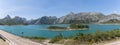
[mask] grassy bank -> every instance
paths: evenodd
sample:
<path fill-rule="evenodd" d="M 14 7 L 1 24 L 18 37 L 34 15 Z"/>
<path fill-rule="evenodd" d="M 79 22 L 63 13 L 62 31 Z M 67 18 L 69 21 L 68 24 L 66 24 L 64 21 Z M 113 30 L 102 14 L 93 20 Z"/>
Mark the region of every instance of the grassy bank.
<path fill-rule="evenodd" d="M 48 39 L 44 37 L 24 37 L 22 38 L 26 38 L 36 42 L 44 42 L 44 40 Z"/>
<path fill-rule="evenodd" d="M 50 40 L 49 43 L 53 43 L 54 44 L 55 43 L 69 45 L 77 45 L 81 44 L 90 45 L 91 44 L 92 45 L 93 44 L 97 44 L 105 42 L 114 40 L 120 38 L 120 30 L 118 29 L 114 30 L 112 30 L 101 32 L 103 31 L 97 31 L 92 34 L 88 33 L 84 34 L 82 33 L 78 33 L 74 36 L 70 37 L 63 37 L 61 33 L 58 35 L 50 39 L 45 38 L 41 37 L 26 37 L 24 38 L 28 38 L 35 41 L 40 42 L 41 42 L 45 40 Z"/>

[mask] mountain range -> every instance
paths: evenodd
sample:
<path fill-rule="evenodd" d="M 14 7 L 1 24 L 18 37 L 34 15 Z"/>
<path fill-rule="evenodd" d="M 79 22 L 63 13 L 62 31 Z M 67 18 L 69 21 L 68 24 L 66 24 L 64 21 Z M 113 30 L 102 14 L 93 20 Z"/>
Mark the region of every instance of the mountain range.
<path fill-rule="evenodd" d="M 35 24 L 65 24 L 78 23 L 120 23 L 120 15 L 118 14 L 114 14 L 106 15 L 102 13 L 98 12 L 84 12 L 76 13 L 70 12 L 70 13 L 66 15 L 59 18 L 58 18 L 55 16 L 44 16 L 37 19 L 28 20 L 25 18 L 21 18 L 23 17 L 16 16 L 13 18 L 10 17 L 10 15 L 8 15 L 2 19 L 0 19 L 0 25 L 22 25 Z"/>

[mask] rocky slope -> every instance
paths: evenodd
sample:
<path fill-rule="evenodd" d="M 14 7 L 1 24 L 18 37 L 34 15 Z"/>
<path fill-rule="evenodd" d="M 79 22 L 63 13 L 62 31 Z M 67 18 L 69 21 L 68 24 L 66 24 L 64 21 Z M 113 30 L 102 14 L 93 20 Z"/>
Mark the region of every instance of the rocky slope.
<path fill-rule="evenodd" d="M 57 17 L 53 16 L 43 16 L 43 17 L 33 20 L 28 21 L 28 24 L 55 24 L 57 20 Z"/>
<path fill-rule="evenodd" d="M 14 25 L 25 24 L 26 23 L 26 19 L 24 18 L 23 18 L 16 16 L 13 18 L 11 18 L 8 14 L 5 18 L 1 19 L 0 20 L 0 24 L 3 25 Z"/>
<path fill-rule="evenodd" d="M 112 14 L 105 16 L 105 17 L 100 19 L 98 22 L 99 23 L 106 23 L 104 22 L 108 23 L 106 22 L 111 23 L 115 23 L 120 22 L 120 15 L 118 14 Z"/>
<path fill-rule="evenodd" d="M 75 14 L 71 12 L 72 13 L 67 14 L 69 15 L 64 16 L 59 19 L 59 23 L 89 23 L 96 22 L 100 20 L 100 18 L 103 18 L 104 16 L 104 14 L 96 12 L 83 12 Z"/>
<path fill-rule="evenodd" d="M 70 13 L 66 15 L 59 18 L 58 18 L 55 16 L 44 16 L 40 18 L 36 19 L 28 20 L 25 19 L 27 18 L 21 18 L 23 17 L 16 16 L 13 18 L 11 18 L 8 14 L 5 18 L 1 19 L 0 20 L 0 25 L 13 25 L 26 24 L 64 24 L 77 23 L 109 23 L 107 22 L 114 23 L 120 23 L 120 15 L 119 14 L 115 14 L 105 15 L 101 13 L 97 12 L 84 12 L 76 13 L 70 12 Z"/>

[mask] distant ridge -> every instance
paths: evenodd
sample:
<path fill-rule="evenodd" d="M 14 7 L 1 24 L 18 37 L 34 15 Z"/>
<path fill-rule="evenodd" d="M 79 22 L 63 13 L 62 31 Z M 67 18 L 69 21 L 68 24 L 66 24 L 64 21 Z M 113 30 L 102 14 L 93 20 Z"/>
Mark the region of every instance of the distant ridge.
<path fill-rule="evenodd" d="M 105 15 L 103 13 L 97 12 L 84 12 L 76 13 L 76 14 L 72 12 L 70 12 L 70 13 L 66 15 L 59 18 L 58 18 L 55 16 L 44 16 L 40 18 L 32 20 L 28 20 L 25 18 L 21 18 L 23 17 L 16 16 L 13 18 L 10 17 L 10 15 L 8 15 L 2 19 L 0 19 L 0 25 L 23 25 L 36 24 L 64 24 L 77 23 L 89 23 L 87 24 L 92 23 L 108 23 L 106 22 L 119 23 L 120 21 L 120 15 L 119 14 L 115 14 Z"/>

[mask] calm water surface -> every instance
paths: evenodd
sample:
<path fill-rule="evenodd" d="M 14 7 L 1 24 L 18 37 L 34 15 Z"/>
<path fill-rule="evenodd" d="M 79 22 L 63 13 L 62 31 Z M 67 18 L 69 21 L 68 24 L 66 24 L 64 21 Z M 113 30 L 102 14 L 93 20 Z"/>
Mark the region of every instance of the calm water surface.
<path fill-rule="evenodd" d="M 49 38 L 53 37 L 59 34 L 59 33 L 63 33 L 61 34 L 66 37 L 71 36 L 73 36 L 77 33 L 89 33 L 87 32 L 91 33 L 95 32 L 97 30 L 104 31 L 116 29 L 120 29 L 120 25 L 111 25 L 113 24 L 109 25 L 103 25 L 93 24 L 89 24 L 90 27 L 89 30 L 71 30 L 59 31 L 55 31 L 47 30 L 47 26 L 48 27 L 52 25 L 31 25 L 21 26 L 23 25 L 17 26 L 0 26 L 0 30 L 1 28 L 3 30 L 11 33 L 19 36 L 22 36 L 21 32 L 25 32 L 22 34 L 25 36 L 36 36 Z M 68 24 L 54 24 L 57 26 L 63 26 L 66 27 L 70 25 Z"/>

